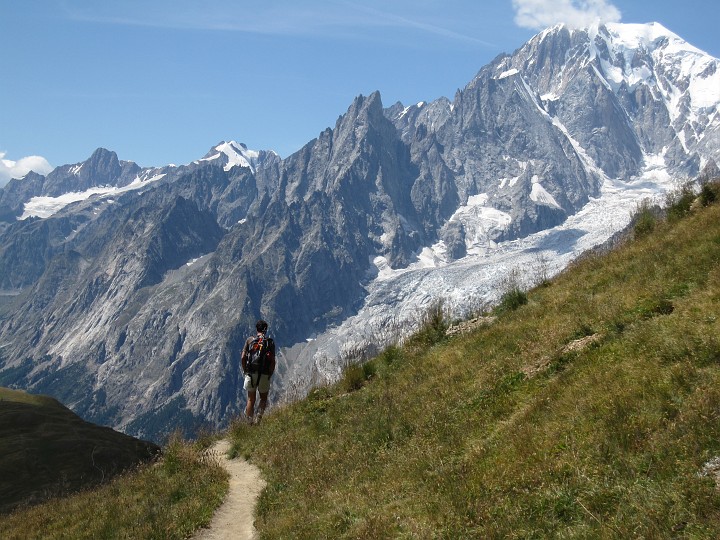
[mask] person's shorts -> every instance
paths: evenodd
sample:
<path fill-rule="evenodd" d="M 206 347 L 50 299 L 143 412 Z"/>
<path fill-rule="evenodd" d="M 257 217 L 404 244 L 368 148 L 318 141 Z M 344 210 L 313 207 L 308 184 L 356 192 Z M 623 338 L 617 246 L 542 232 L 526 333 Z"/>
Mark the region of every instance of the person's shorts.
<path fill-rule="evenodd" d="M 260 374 L 262 375 L 254 374 L 246 374 L 244 381 L 244 389 L 247 391 L 252 391 L 259 390 L 260 393 L 265 393 L 269 392 L 270 388 L 270 376 L 266 374 Z"/>

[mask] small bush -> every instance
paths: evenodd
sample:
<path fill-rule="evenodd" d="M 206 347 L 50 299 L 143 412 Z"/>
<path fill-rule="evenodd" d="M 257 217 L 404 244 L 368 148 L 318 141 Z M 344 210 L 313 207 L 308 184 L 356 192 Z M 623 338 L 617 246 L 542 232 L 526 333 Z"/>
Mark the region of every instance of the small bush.
<path fill-rule="evenodd" d="M 538 254 L 535 256 L 532 270 L 533 274 L 533 285 L 539 287 L 547 287 L 551 285 L 550 274 L 550 260 L 545 254 Z"/>
<path fill-rule="evenodd" d="M 528 297 L 527 293 L 523 288 L 519 269 L 513 268 L 509 273 L 501 282 L 501 288 L 503 292 L 500 299 L 499 305 L 495 308 L 495 312 L 498 314 L 508 311 L 513 311 L 528 303 Z"/>
<path fill-rule="evenodd" d="M 657 217 L 653 211 L 652 205 L 650 199 L 645 199 L 639 203 L 630 221 L 634 223 L 633 228 L 634 237 L 637 239 L 648 235 L 655 230 L 657 223 Z"/>
<path fill-rule="evenodd" d="M 595 330 L 593 329 L 591 325 L 585 322 L 581 322 L 576 330 L 571 335 L 570 339 L 573 340 L 581 339 L 595 334 Z"/>
<path fill-rule="evenodd" d="M 344 368 L 341 380 L 341 387 L 347 392 L 352 392 L 358 390 L 364 386 L 364 384 L 376 374 L 376 368 L 374 362 L 366 362 L 362 363 L 349 364 Z"/>
<path fill-rule="evenodd" d="M 705 207 L 715 203 L 720 197 L 720 181 L 716 181 L 712 182 L 709 182 L 703 185 L 700 192 L 699 197 L 700 203 Z"/>
<path fill-rule="evenodd" d="M 390 346 L 380 355 L 379 359 L 384 365 L 389 366 L 393 364 L 402 359 L 402 350 L 397 346 Z"/>
<path fill-rule="evenodd" d="M 366 380 L 368 380 L 375 376 L 377 372 L 376 365 L 374 361 L 370 361 L 362 364 L 362 368 L 363 374 Z"/>
<path fill-rule="evenodd" d="M 685 185 L 667 194 L 666 199 L 666 207 L 668 220 L 672 222 L 681 219 L 689 214 L 692 204 L 695 200 L 696 196 L 692 189 L 689 185 Z"/>
<path fill-rule="evenodd" d="M 447 318 L 444 311 L 444 304 L 440 301 L 432 305 L 424 314 L 421 321 L 419 330 L 412 336 L 408 340 L 408 345 L 431 346 L 436 344 L 446 339 L 446 332 L 449 325 Z"/>
<path fill-rule="evenodd" d="M 674 306 L 671 300 L 664 298 L 652 298 L 650 299 L 646 299 L 640 302 L 633 312 L 637 313 L 641 318 L 648 319 L 660 315 L 668 315 L 674 312 Z"/>
<path fill-rule="evenodd" d="M 527 293 L 519 288 L 515 288 L 505 292 L 502 296 L 498 308 L 500 312 L 515 310 L 528 303 L 528 297 Z"/>
<path fill-rule="evenodd" d="M 351 364 L 346 366 L 343 372 L 341 383 L 342 388 L 347 392 L 352 392 L 358 390 L 363 386 L 365 379 L 361 365 L 357 364 Z"/>

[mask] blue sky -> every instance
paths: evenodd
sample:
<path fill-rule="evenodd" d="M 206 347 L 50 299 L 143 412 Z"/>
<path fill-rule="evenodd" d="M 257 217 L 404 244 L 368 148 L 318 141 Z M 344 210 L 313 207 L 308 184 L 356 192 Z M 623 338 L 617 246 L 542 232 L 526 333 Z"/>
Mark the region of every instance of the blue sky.
<path fill-rule="evenodd" d="M 273 149 L 286 158 L 343 115 L 355 96 L 379 90 L 386 107 L 398 101 L 407 104 L 454 96 L 456 90 L 465 86 L 484 65 L 503 52 L 512 52 L 544 27 L 563 21 L 579 25 L 597 19 L 636 23 L 658 21 L 690 43 L 716 57 L 720 57 L 718 0 L 392 0 L 276 0 L 118 0 L 110 3 L 93 0 L 0 0 L 0 49 L 4 63 L 0 80 L 0 186 L 23 165 L 40 169 L 84 160 L 99 146 L 116 151 L 120 158 L 148 166 L 189 163 L 221 140 L 244 142 L 252 149 Z"/>

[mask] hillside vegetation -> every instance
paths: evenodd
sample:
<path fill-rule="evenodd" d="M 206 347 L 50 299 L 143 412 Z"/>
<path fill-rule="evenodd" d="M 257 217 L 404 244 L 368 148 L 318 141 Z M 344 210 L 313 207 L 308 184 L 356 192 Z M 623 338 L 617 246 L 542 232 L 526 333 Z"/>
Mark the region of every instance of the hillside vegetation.
<path fill-rule="evenodd" d="M 431 317 L 425 329 L 402 346 L 391 348 L 364 366 L 350 366 L 339 384 L 314 390 L 306 400 L 273 411 L 258 428 L 237 424 L 232 431 L 236 451 L 261 466 L 269 483 L 260 501 L 257 525 L 265 538 L 720 538 L 720 493 L 716 484 L 720 444 L 720 205 L 691 209 L 687 191 L 672 199 L 667 219 L 661 220 L 640 206 L 635 238 L 607 255 L 587 255 L 560 276 L 502 305 L 494 322 L 461 337 L 444 338 L 444 320 Z M 715 185 L 702 200 L 707 205 L 715 200 Z"/>
<path fill-rule="evenodd" d="M 185 538 L 195 529 L 208 524 L 214 510 L 220 503 L 228 487 L 227 475 L 218 462 L 205 456 L 198 445 L 191 445 L 176 439 L 170 441 L 157 461 L 160 447 L 84 421 L 54 399 L 0 387 L 0 534 L 3 540 L 36 538 L 40 539 Z"/>
<path fill-rule="evenodd" d="M 124 471 L 142 463 L 152 461 L 161 450 L 157 445 L 131 437 L 108 428 L 86 422 L 53 398 L 0 387 L 0 506 L 0 513 L 6 512 L 22 504 L 33 504 L 55 495 L 69 493 L 101 483 Z"/>

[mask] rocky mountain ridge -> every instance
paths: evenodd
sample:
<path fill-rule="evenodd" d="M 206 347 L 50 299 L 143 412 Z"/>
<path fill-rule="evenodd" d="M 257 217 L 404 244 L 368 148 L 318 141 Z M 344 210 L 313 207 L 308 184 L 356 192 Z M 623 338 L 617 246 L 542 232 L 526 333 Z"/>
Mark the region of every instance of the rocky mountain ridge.
<path fill-rule="evenodd" d="M 507 245 L 574 222 L 615 189 L 639 194 L 638 185 L 652 171 L 666 189 L 668 176 L 689 179 L 720 158 L 720 90 L 712 91 L 719 64 L 658 25 L 609 25 L 575 32 L 561 25 L 540 34 L 512 54 L 498 57 L 453 98 L 409 106 L 384 107 L 379 93 L 357 97 L 335 124 L 286 160 L 270 152 L 254 152 L 234 142 L 217 144 L 205 157 L 186 166 L 142 169 L 101 148 L 86 162 L 12 181 L 0 194 L 3 219 L 0 234 L 0 383 L 54 394 L 86 418 L 152 437 L 179 424 L 191 431 L 204 421 L 219 425 L 241 409 L 244 399 L 238 365 L 241 344 L 258 316 L 270 320 L 277 341 L 287 348 L 276 382 L 277 396 L 292 386 L 306 387 L 314 370 L 327 378 L 338 368 L 338 346 L 326 348 L 329 339 L 349 341 L 348 335 L 332 333 L 366 311 L 369 302 L 384 313 L 418 309 L 402 300 L 420 292 L 424 301 L 453 294 L 459 280 L 468 281 L 460 270 L 501 253 Z M 569 231 L 542 245 L 558 253 L 571 254 L 581 233 Z M 441 278 L 427 273 L 436 265 L 449 269 Z M 324 335 L 302 353 L 289 351 Z M 407 271 L 425 260 L 423 275 Z M 608 224 L 609 236 L 624 225 Z M 68 203 L 69 192 L 82 193 Z"/>

